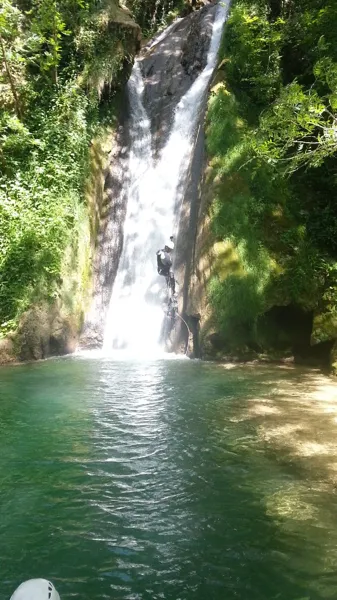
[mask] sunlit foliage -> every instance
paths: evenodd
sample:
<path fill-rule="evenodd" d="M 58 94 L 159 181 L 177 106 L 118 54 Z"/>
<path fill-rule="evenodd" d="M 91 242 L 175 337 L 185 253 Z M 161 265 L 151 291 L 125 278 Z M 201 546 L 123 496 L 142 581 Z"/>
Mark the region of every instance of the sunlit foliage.
<path fill-rule="evenodd" d="M 337 287 L 337 208 L 336 204 L 337 180 L 337 56 L 335 40 L 337 35 L 337 12 L 334 3 L 315 0 L 239 0 L 233 3 L 223 42 L 218 78 L 222 80 L 213 90 L 208 115 L 208 146 L 211 159 L 210 183 L 213 188 L 212 221 L 215 238 L 230 241 L 238 257 L 238 266 L 224 275 L 215 272 L 208 288 L 218 324 L 230 343 L 259 347 L 260 340 L 257 328 L 261 314 L 273 305 L 297 304 L 306 309 L 336 315 Z"/>
<path fill-rule="evenodd" d="M 3 0 L 0 4 L 0 310 L 0 336 L 15 327 L 22 312 L 33 302 L 57 298 L 61 283 L 62 263 L 70 246 L 75 257 L 79 223 L 78 214 L 83 216 L 84 190 L 89 173 L 89 141 L 107 125 L 113 123 L 117 103 L 116 96 L 131 69 L 135 53 L 140 47 L 141 31 L 137 18 L 146 31 L 155 29 L 179 2 L 145 2 L 138 6 L 136 2 L 130 2 L 128 6 L 120 6 L 116 0 Z"/>

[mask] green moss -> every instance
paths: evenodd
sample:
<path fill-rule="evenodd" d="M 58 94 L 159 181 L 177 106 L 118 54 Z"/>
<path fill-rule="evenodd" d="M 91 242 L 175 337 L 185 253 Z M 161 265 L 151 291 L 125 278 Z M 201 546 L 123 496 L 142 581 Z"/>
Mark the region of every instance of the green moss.
<path fill-rule="evenodd" d="M 223 249 L 220 253 L 215 252 L 215 258 L 208 284 L 208 292 L 212 313 L 212 320 L 230 348 L 234 350 L 262 343 L 258 338 L 256 325 L 261 315 L 273 305 L 295 304 L 306 310 L 317 310 L 322 304 L 327 305 L 325 292 L 327 278 L 330 272 L 333 281 L 333 261 L 313 239 L 312 228 L 305 203 L 304 179 L 289 180 L 272 164 L 259 159 L 255 151 L 255 139 L 259 132 L 256 116 L 256 105 L 252 102 L 248 103 L 246 94 L 236 94 L 229 84 L 235 71 L 233 64 L 240 49 L 231 45 L 230 35 L 223 49 L 224 60 L 220 63 L 219 72 L 212 89 L 208 110 L 206 134 L 209 163 L 206 185 L 211 198 L 210 215 L 214 238 Z M 230 71 L 226 62 L 228 54 L 232 62 Z M 328 235 L 327 229 L 321 226 L 321 231 Z M 230 28 L 236 26 L 231 19 Z M 235 33 L 241 36 L 239 27 Z M 335 334 L 331 328 L 330 336 Z"/>
<path fill-rule="evenodd" d="M 82 323 L 83 316 L 88 307 L 91 291 L 91 279 L 92 253 L 90 223 L 87 208 L 81 206 L 77 215 L 77 225 L 75 234 L 65 253 L 61 271 L 61 278 L 62 282 L 59 291 L 59 298 L 62 317 L 70 318 L 77 323 L 75 329 L 79 330 Z"/>
<path fill-rule="evenodd" d="M 314 316 L 313 328 L 312 335 L 312 339 L 314 343 L 324 342 L 334 337 L 337 339 L 337 313 L 327 312 L 325 313 L 319 313 Z"/>
<path fill-rule="evenodd" d="M 135 51 L 140 47 L 141 35 L 141 30 L 139 26 L 132 18 L 130 13 L 125 8 L 121 8 L 115 0 L 105 0 L 92 15 L 85 25 L 78 32 L 75 42 L 83 57 L 83 70 L 81 74 L 80 83 L 96 91 L 100 96 L 105 87 L 114 88 L 116 82 L 123 82 L 125 78 L 123 73 L 127 64 L 129 65 L 128 73 L 132 65 Z"/>

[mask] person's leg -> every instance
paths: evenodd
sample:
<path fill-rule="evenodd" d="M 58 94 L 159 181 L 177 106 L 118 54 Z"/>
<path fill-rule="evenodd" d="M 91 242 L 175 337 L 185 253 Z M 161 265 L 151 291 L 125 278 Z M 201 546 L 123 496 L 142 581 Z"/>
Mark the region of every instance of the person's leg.
<path fill-rule="evenodd" d="M 170 285 L 171 289 L 173 294 L 175 294 L 175 281 L 174 274 L 172 270 L 171 269 L 169 273 Z"/>
<path fill-rule="evenodd" d="M 167 277 L 168 273 L 164 266 L 160 265 L 158 265 L 158 269 L 157 270 L 159 275 L 166 277 Z"/>

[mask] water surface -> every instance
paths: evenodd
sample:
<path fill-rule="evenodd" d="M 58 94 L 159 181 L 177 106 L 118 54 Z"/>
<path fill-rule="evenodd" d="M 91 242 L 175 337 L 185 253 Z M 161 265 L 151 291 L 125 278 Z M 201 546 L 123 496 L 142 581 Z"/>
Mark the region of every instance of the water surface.
<path fill-rule="evenodd" d="M 48 577 L 54 582 L 62 598 L 100 599 L 233 600 L 335 598 L 337 581 L 336 412 L 336 388 L 316 373 L 289 369 L 240 367 L 228 370 L 216 365 L 185 361 L 130 362 L 71 358 L 0 369 L 0 598 L 8 598 L 18 582 L 31 577 Z"/>

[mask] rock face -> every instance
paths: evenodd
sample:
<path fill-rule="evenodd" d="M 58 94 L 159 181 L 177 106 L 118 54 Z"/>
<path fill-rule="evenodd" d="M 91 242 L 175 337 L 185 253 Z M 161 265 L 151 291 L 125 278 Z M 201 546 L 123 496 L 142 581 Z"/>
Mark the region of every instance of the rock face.
<path fill-rule="evenodd" d="M 306 310 L 288 301 L 281 305 L 273 305 L 266 307 L 266 311 L 258 320 L 254 337 L 239 353 L 229 346 L 226 336 L 218 331 L 216 319 L 208 300 L 207 293 L 209 280 L 213 275 L 221 272 L 221 263 L 226 254 L 228 264 L 235 263 L 235 256 L 231 256 L 232 249 L 221 242 L 217 242 L 211 227 L 209 212 L 213 197 L 212 181 L 209 175 L 204 129 L 202 121 L 195 145 L 194 155 L 180 218 L 175 270 L 179 281 L 183 288 L 180 310 L 192 333 L 192 344 L 185 326 L 181 324 L 176 344 L 177 351 L 183 339 L 190 356 L 226 360 L 242 360 L 263 357 L 277 359 L 291 356 L 295 362 L 330 368 L 337 376 L 337 320 L 330 315 L 320 314 Z"/>
<path fill-rule="evenodd" d="M 82 329 L 79 337 L 79 314 L 74 319 L 68 314 L 64 314 L 59 304 L 34 306 L 24 314 L 15 336 L 0 345 L 0 361 L 7 362 L 14 360 L 34 360 L 73 352 L 78 345 L 83 348 L 96 348 L 102 345 L 106 316 L 123 246 L 123 231 L 126 214 L 129 179 L 130 132 L 129 127 L 130 119 L 128 101 L 125 93 L 124 108 L 116 131 L 107 163 L 103 165 L 98 162 L 101 172 L 89 212 L 95 213 L 91 218 L 91 237 L 94 241 L 92 272 L 92 300 L 90 309 L 83 320 Z M 151 123 L 154 159 L 156 158 L 165 144 L 172 128 L 175 108 L 206 65 L 214 18 L 217 7 L 211 3 L 174 23 L 164 35 L 160 35 L 142 51 L 139 61 L 144 80 L 144 104 Z M 176 251 L 176 268 L 180 282 L 184 282 L 180 311 L 190 330 L 191 336 L 182 320 L 180 333 L 175 342 L 175 348 L 184 347 L 185 341 L 194 347 L 194 353 L 199 354 L 198 342 L 199 320 L 198 307 L 191 308 L 190 284 L 194 276 L 195 250 L 195 241 L 200 209 L 199 185 L 204 165 L 203 127 L 199 127 L 199 133 L 195 142 L 194 156 L 180 217 L 179 236 Z M 202 125 L 204 113 L 201 106 L 200 121 Z"/>
<path fill-rule="evenodd" d="M 191 14 L 173 25 L 168 35 L 162 41 L 154 42 L 145 50 L 140 62 L 145 85 L 144 104 L 151 123 L 155 156 L 161 150 L 165 143 L 172 127 L 175 108 L 180 100 L 190 87 L 203 69 L 206 64 L 216 6 L 205 6 L 200 10 Z"/>
<path fill-rule="evenodd" d="M 8 337 L 7 338 L 0 340 L 0 365 L 16 362 L 17 358 L 15 350 L 15 344 L 13 339 Z"/>
<path fill-rule="evenodd" d="M 144 103 L 151 125 L 153 136 L 153 153 L 156 157 L 168 138 L 173 123 L 175 107 L 205 66 L 212 32 L 212 25 L 217 7 L 210 4 L 173 24 L 164 36 L 161 35 L 142 51 L 139 61 L 144 80 Z M 93 296 L 91 309 L 86 317 L 79 345 L 84 348 L 98 348 L 103 344 L 104 326 L 112 289 L 116 276 L 123 245 L 123 228 L 126 214 L 129 179 L 128 171 L 131 137 L 129 128 L 130 118 L 128 103 L 126 98 L 124 111 L 110 156 L 109 164 L 105 172 L 104 194 L 102 203 L 97 203 L 100 212 L 98 220 L 99 224 L 93 268 Z"/>
<path fill-rule="evenodd" d="M 127 156 L 127 110 L 122 116 L 111 151 L 109 165 L 101 169 L 104 182 L 104 195 L 99 188 L 92 201 L 93 206 L 88 206 L 88 218 L 84 228 L 89 230 L 95 220 L 99 223 L 99 230 L 94 226 L 87 240 L 87 251 L 82 251 L 81 260 L 87 264 L 88 277 L 85 282 L 79 281 L 80 275 L 77 271 L 78 265 L 76 260 L 71 268 L 74 279 L 74 289 L 68 290 L 71 300 L 65 312 L 62 307 L 62 281 L 60 285 L 60 299 L 52 304 L 42 303 L 34 305 L 22 316 L 18 329 L 12 334 L 0 340 L 0 365 L 13 362 L 43 359 L 49 356 L 67 354 L 75 351 L 79 341 L 79 331 L 83 324 L 83 313 L 84 307 L 79 305 L 77 296 L 82 294 L 84 304 L 90 292 L 89 278 L 91 255 L 94 255 L 93 264 L 94 306 L 92 323 L 88 323 L 83 338 L 83 346 L 97 346 L 102 338 L 101 314 L 109 300 L 111 288 L 116 272 L 122 245 L 122 233 L 126 207 L 122 190 L 125 180 Z M 130 58 L 139 51 L 141 44 L 141 29 L 125 7 L 120 7 L 117 0 L 109 0 L 101 11 L 97 12 L 94 24 L 98 35 L 103 37 L 109 34 L 109 30 L 119 28 L 123 42 L 124 60 L 119 76 L 120 86 L 128 78 L 131 67 Z M 111 98 L 112 82 L 108 77 L 109 71 L 108 68 L 99 82 L 95 73 L 89 74 L 85 83 L 87 89 L 94 87 L 105 101 Z M 94 246 L 102 248 L 102 252 L 91 252 L 90 238 L 95 241 Z"/>
<path fill-rule="evenodd" d="M 225 335 L 217 330 L 216 321 L 207 297 L 208 282 L 213 274 L 220 271 L 220 262 L 225 252 L 230 255 L 230 247 L 225 248 L 223 243 L 217 243 L 211 228 L 209 213 L 212 198 L 207 178 L 207 155 L 204 142 L 203 127 L 199 133 L 199 141 L 195 151 L 194 164 L 191 170 L 188 191 L 186 198 L 191 197 L 191 202 L 185 206 L 180 224 L 180 232 L 177 250 L 179 257 L 180 280 L 184 282 L 183 315 L 193 332 L 193 344 L 189 346 L 190 354 L 205 358 L 224 360 L 250 360 L 257 357 L 276 360 L 288 357 L 297 363 L 327 368 L 337 376 L 337 329 L 336 320 L 329 315 L 309 311 L 291 303 L 271 306 L 261 316 L 256 324 L 255 338 L 244 351 L 236 352 L 229 346 Z M 194 241 L 189 247 L 186 241 L 192 237 Z"/>
<path fill-rule="evenodd" d="M 129 151 L 128 116 L 127 103 L 116 134 L 107 167 L 104 171 L 104 187 L 101 202 L 95 202 L 99 212 L 97 216 L 98 228 L 94 252 L 93 271 L 93 293 L 91 309 L 86 318 L 80 338 L 80 345 L 84 348 L 96 348 L 102 346 L 106 313 L 108 308 L 113 284 L 116 276 L 123 245 L 123 229 L 127 206 L 128 169 Z"/>
<path fill-rule="evenodd" d="M 183 239 L 195 232 L 194 243 L 190 252 L 181 253 L 187 258 L 185 265 L 181 264 L 184 287 L 183 315 L 193 330 L 195 345 L 189 348 L 190 353 L 206 359 L 233 360 L 248 360 L 259 357 L 276 360 L 289 357 L 297 363 L 328 368 L 337 376 L 337 358 L 336 323 L 327 318 L 293 304 L 273 305 L 259 318 L 256 324 L 255 338 L 244 350 L 237 352 L 230 347 L 225 335 L 218 331 L 215 318 L 207 297 L 207 286 L 210 278 L 219 268 L 218 260 L 224 250 L 222 245 L 215 242 L 208 213 L 211 201 L 208 188 L 204 180 L 207 169 L 207 157 L 204 149 L 203 156 L 204 162 L 200 161 L 199 165 L 191 176 L 190 186 L 192 190 L 193 177 L 199 182 L 196 198 L 197 226 L 194 225 L 194 217 L 181 222 L 183 236 L 179 244 L 183 245 Z M 221 246 L 219 252 L 217 245 Z"/>
<path fill-rule="evenodd" d="M 29 310 L 23 315 L 18 329 L 12 339 L 8 339 L 0 345 L 0 364 L 6 362 L 39 360 L 52 356 L 57 356 L 71 353 L 75 351 L 78 340 L 78 324 L 75 319 L 63 312 L 58 302 L 54 302 L 52 305 L 46 304 L 35 306 Z"/>
<path fill-rule="evenodd" d="M 187 352 L 191 356 L 199 357 L 202 351 L 200 344 L 200 320 L 205 321 L 207 312 L 205 298 L 207 272 L 206 265 L 200 270 L 200 257 L 207 235 L 203 221 L 206 214 L 206 195 L 202 193 L 202 183 L 206 165 L 205 135 L 203 125 L 206 105 L 200 115 L 200 125 L 195 144 L 193 156 L 180 215 L 175 261 L 175 270 L 176 276 L 182 288 L 182 294 L 179 309 L 191 332 L 189 332 L 184 322 L 180 322 L 177 334 L 176 349 L 178 349 L 184 341 Z"/>

